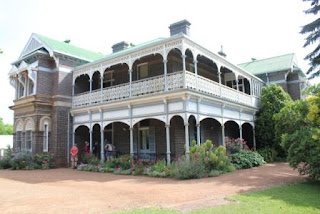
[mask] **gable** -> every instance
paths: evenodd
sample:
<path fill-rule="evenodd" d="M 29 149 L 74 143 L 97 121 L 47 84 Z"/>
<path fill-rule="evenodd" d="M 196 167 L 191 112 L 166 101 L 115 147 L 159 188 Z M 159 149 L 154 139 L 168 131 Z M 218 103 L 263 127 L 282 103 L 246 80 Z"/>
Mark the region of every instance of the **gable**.
<path fill-rule="evenodd" d="M 38 38 L 37 38 L 35 34 L 32 34 L 26 45 L 23 50 L 19 58 L 20 59 L 29 54 L 35 51 L 40 49 L 41 48 L 45 48 L 50 54 L 51 57 L 53 54 L 53 50 L 50 48 L 45 44 Z"/>

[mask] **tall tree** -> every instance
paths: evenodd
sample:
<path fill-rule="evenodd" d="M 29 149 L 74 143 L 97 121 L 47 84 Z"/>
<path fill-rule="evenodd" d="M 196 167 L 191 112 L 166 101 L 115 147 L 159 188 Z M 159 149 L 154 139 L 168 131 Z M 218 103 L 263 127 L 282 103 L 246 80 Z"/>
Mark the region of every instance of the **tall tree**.
<path fill-rule="evenodd" d="M 320 75 L 320 42 L 319 44 L 320 38 L 320 18 L 317 18 L 317 19 L 308 24 L 304 26 L 303 27 L 300 33 L 303 34 L 307 34 L 308 36 L 306 37 L 304 47 L 306 47 L 316 42 L 318 43 L 318 44 L 314 50 L 305 57 L 305 60 L 309 60 L 310 62 L 310 67 L 307 72 L 307 74 L 311 74 L 309 78 L 311 79 L 315 77 Z M 311 8 L 305 11 L 306 14 L 312 14 L 317 15 L 320 9 L 319 0 L 302 0 L 311 2 Z"/>
<path fill-rule="evenodd" d="M 259 149 L 267 147 L 271 147 L 277 150 L 278 154 L 282 157 L 284 154 L 279 141 L 276 137 L 275 121 L 273 115 L 279 112 L 284 107 L 286 103 L 292 101 L 289 95 L 283 90 L 281 86 L 273 84 L 263 88 L 262 90 L 260 106 L 259 112 L 257 113 L 256 126 L 256 134 L 257 148 Z"/>

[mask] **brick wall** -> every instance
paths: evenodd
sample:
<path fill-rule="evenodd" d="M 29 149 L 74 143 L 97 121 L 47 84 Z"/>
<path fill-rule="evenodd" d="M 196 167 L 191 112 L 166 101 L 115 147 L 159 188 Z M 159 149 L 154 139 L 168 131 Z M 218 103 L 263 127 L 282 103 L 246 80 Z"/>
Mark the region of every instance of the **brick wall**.
<path fill-rule="evenodd" d="M 176 116 L 172 118 L 170 124 L 170 134 L 171 152 L 172 156 L 177 158 L 178 157 L 185 154 L 185 135 L 184 122 L 182 118 L 178 116 Z"/>

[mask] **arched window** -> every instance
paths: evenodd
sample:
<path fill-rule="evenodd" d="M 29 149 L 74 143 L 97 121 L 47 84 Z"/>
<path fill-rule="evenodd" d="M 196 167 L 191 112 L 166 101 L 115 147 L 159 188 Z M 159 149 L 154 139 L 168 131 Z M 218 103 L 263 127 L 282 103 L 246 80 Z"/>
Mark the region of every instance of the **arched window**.
<path fill-rule="evenodd" d="M 21 151 L 22 142 L 22 138 L 23 124 L 21 120 L 19 120 L 16 124 L 15 130 L 16 134 L 16 147 L 17 151 Z"/>
<path fill-rule="evenodd" d="M 34 131 L 34 123 L 32 119 L 33 118 L 28 118 L 27 120 L 26 118 L 25 131 L 25 150 L 28 151 L 32 151 L 32 131 Z"/>
<path fill-rule="evenodd" d="M 50 122 L 51 122 L 50 118 L 46 116 L 41 118 L 39 127 L 40 131 L 43 131 L 43 152 L 48 152 L 49 150 L 49 133 L 51 126 Z"/>

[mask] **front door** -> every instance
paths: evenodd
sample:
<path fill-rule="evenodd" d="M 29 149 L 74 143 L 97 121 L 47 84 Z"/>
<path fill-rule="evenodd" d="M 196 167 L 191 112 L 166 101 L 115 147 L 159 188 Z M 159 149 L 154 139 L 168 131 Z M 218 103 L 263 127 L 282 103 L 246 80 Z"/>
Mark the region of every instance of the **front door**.
<path fill-rule="evenodd" d="M 138 138 L 139 158 L 142 160 L 154 160 L 155 158 L 155 149 L 154 134 L 152 131 L 152 127 L 140 127 L 138 133 Z"/>

